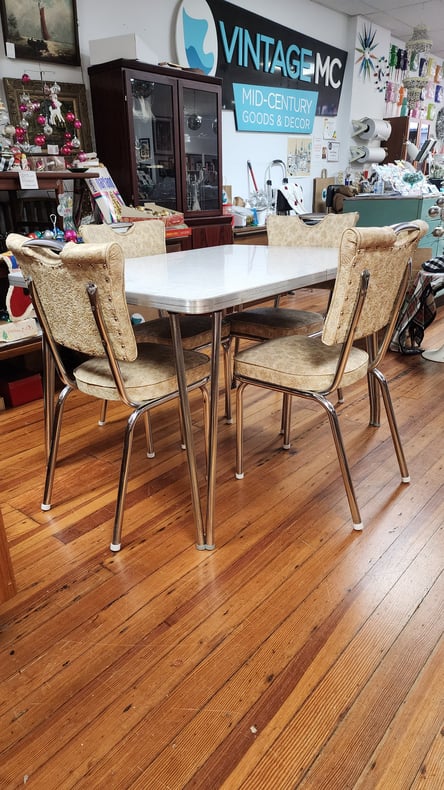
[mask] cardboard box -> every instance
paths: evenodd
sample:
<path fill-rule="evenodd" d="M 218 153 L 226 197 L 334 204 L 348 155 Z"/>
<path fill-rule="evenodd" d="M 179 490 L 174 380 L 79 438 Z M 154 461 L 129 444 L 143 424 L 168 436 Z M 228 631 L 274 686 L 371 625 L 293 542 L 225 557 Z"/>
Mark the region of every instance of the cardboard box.
<path fill-rule="evenodd" d="M 35 374 L 24 378 L 8 381 L 4 380 L 0 381 L 0 390 L 1 394 L 4 398 L 7 407 L 13 407 L 24 404 L 43 397 L 42 381 L 40 374 Z"/>
<path fill-rule="evenodd" d="M 139 60 L 144 63 L 153 64 L 158 64 L 158 56 L 135 33 L 92 40 L 89 42 L 90 58 L 91 65 L 107 62 L 116 59 Z"/>

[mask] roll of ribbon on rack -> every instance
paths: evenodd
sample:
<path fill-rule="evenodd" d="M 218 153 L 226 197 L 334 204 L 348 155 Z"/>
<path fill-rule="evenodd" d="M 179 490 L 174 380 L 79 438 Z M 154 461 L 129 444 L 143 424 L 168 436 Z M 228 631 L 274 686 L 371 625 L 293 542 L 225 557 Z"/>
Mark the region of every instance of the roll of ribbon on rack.
<path fill-rule="evenodd" d="M 355 130 L 354 135 L 366 140 L 382 140 L 384 141 L 389 139 L 391 132 L 391 125 L 388 121 L 381 119 L 375 119 L 366 117 L 359 120 L 352 122 Z"/>
<path fill-rule="evenodd" d="M 350 160 L 361 163 L 365 162 L 374 163 L 382 163 L 386 157 L 387 153 L 385 148 L 379 147 L 374 147 L 360 146 L 355 148 L 350 149 L 351 153 Z"/>

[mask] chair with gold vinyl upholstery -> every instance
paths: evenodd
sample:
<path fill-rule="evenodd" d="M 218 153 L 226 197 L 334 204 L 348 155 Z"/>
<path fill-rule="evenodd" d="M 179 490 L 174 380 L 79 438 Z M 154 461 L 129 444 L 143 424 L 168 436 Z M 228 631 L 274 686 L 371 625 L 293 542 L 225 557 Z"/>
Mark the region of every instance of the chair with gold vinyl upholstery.
<path fill-rule="evenodd" d="M 134 258 L 166 252 L 165 237 L 165 224 L 160 220 L 146 220 L 133 223 L 129 228 L 122 230 L 120 226 L 87 224 L 80 226 L 79 233 L 85 242 L 109 241 L 116 240 L 121 244 L 126 257 Z M 212 342 L 212 320 L 210 316 L 198 315 L 182 315 L 179 320 L 181 332 L 182 344 L 185 349 L 201 350 L 210 347 Z M 134 329 L 137 342 L 145 342 L 172 345 L 170 322 L 168 317 L 161 316 L 135 325 Z M 225 319 L 222 323 L 222 341 L 225 381 L 225 413 L 232 412 L 229 398 L 231 381 L 229 365 L 229 325 Z"/>
<path fill-rule="evenodd" d="M 280 308 L 275 300 L 275 306 L 252 308 L 233 314 L 230 319 L 231 336 L 253 340 L 263 340 L 291 334 L 314 334 L 322 329 L 323 315 L 315 312 L 297 310 L 293 308 Z M 339 247 L 342 234 L 345 229 L 356 225 L 359 217 L 357 211 L 341 215 L 328 214 L 315 225 L 307 225 L 298 215 L 288 216 L 270 215 L 267 219 L 267 238 L 269 246 L 328 247 Z M 329 281 L 316 286 L 330 290 L 334 286 L 334 281 Z"/>
<path fill-rule="evenodd" d="M 278 296 L 273 307 L 259 307 L 243 310 L 230 316 L 230 336 L 235 339 L 235 353 L 237 353 L 240 339 L 260 342 L 271 339 L 295 334 L 312 335 L 321 332 L 324 318 L 321 313 L 290 308 L 280 308 Z M 339 247 L 342 235 L 345 229 L 356 225 L 360 215 L 356 212 L 351 212 L 342 215 L 328 214 L 317 223 L 308 226 L 298 215 L 286 216 L 270 215 L 267 220 L 267 238 L 269 246 L 304 247 Z M 334 283 L 334 279 L 310 287 L 325 289 L 331 294 Z M 284 398 L 284 407 L 290 408 L 290 402 Z M 342 403 L 342 393 L 339 388 L 338 397 Z"/>
<path fill-rule="evenodd" d="M 42 508 L 50 510 L 64 408 L 68 395 L 76 390 L 97 399 L 120 401 L 132 410 L 126 423 L 111 547 L 114 552 L 120 549 L 122 523 L 134 430 L 138 420 L 156 406 L 179 397 L 174 352 L 171 347 L 159 344 L 137 344 L 126 303 L 124 276 L 124 254 L 119 243 L 81 244 L 67 243 L 59 254 L 44 246 L 34 246 L 34 241 L 14 233 L 7 237 L 8 248 L 14 255 L 29 286 L 31 297 L 47 343 L 51 351 L 63 388 L 58 396 L 53 421 Z M 187 349 L 184 353 L 187 386 L 189 390 L 200 389 L 205 403 L 208 399 L 206 387 L 210 374 L 210 362 L 207 355 Z M 82 361 L 67 366 L 65 349 L 81 354 Z"/>
<path fill-rule="evenodd" d="M 251 346 L 237 354 L 234 361 L 234 375 L 237 383 L 236 478 L 244 477 L 243 454 L 244 391 L 249 384 L 284 393 L 289 398 L 297 396 L 319 404 L 327 414 L 336 449 L 355 530 L 362 530 L 362 521 L 353 486 L 336 410 L 329 397 L 333 391 L 365 378 L 369 380 L 370 406 L 370 424 L 376 424 L 372 392 L 376 387 L 381 392 L 400 469 L 402 482 L 409 482 L 409 475 L 396 422 L 388 385 L 380 367 L 390 342 L 408 281 L 412 256 L 419 240 L 427 230 L 427 223 L 419 220 L 396 227 L 368 228 L 350 228 L 344 231 L 340 245 L 338 270 L 331 301 L 321 335 L 313 337 L 294 334 Z M 289 424 L 286 420 L 284 442 L 289 447 Z M 365 341 L 363 347 L 354 344 L 359 340 Z"/>

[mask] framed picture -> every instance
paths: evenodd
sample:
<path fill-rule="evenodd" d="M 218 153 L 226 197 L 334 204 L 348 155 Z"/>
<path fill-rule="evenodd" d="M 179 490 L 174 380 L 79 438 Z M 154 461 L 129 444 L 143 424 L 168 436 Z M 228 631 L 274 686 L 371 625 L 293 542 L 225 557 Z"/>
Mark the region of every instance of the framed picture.
<path fill-rule="evenodd" d="M 151 159 L 151 143 L 150 138 L 139 138 L 139 150 L 140 160 L 143 161 Z"/>
<path fill-rule="evenodd" d="M 58 63 L 76 66 L 80 64 L 80 57 L 78 37 L 77 8 L 75 0 L 20 0 L 0 0 L 0 11 L 6 54 L 11 57 L 39 61 L 41 68 L 47 63 Z"/>
<path fill-rule="evenodd" d="M 155 154 L 166 155 L 172 154 L 173 150 L 172 129 L 172 120 L 168 118 L 158 118 L 154 120 L 154 150 Z"/>
<path fill-rule="evenodd" d="M 60 83 L 60 91 L 58 95 L 62 117 L 65 117 L 68 111 L 72 111 L 76 117 L 82 124 L 81 128 L 75 130 L 81 144 L 80 149 L 89 153 L 92 148 L 92 139 L 88 113 L 85 87 L 80 84 Z M 15 126 L 21 121 L 20 103 L 20 96 L 25 92 L 29 95 L 32 101 L 40 101 L 42 109 L 47 98 L 44 92 L 44 84 L 39 81 L 30 81 L 24 85 L 20 79 L 4 78 L 3 81 L 10 121 Z M 53 132 L 47 139 L 48 144 L 62 146 L 65 141 L 64 135 L 66 131 L 72 132 L 72 129 L 60 124 L 52 124 Z M 40 113 L 34 113 L 29 120 L 28 137 L 31 142 L 36 134 L 41 133 L 42 129 L 37 123 L 36 116 Z"/>

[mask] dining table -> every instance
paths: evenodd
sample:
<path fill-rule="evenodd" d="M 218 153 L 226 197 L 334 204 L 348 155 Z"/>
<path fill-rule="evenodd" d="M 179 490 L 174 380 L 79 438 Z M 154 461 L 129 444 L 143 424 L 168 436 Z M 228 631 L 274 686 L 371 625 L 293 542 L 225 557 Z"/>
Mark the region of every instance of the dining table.
<path fill-rule="evenodd" d="M 277 295 L 329 281 L 336 277 L 339 251 L 337 247 L 300 247 L 229 244 L 125 259 L 125 283 L 126 297 L 129 304 L 166 311 L 170 318 L 173 347 L 175 355 L 179 394 L 190 481 L 197 550 L 211 550 L 215 548 L 215 516 L 220 350 L 222 319 L 224 315 L 240 306 L 244 309 L 251 303 L 264 301 Z M 179 318 L 181 314 L 200 315 L 212 315 L 210 411 L 206 481 L 206 510 L 200 495 L 189 400 L 187 388 Z M 45 442 L 47 454 L 49 449 L 54 408 L 55 371 L 51 353 L 43 337 L 43 381 Z M 27 286 L 19 271 L 9 275 L 10 285 Z"/>
<path fill-rule="evenodd" d="M 230 244 L 206 248 L 200 248 L 125 260 L 125 286 L 128 303 L 142 307 L 149 307 L 168 312 L 170 318 L 189 471 L 196 533 L 196 549 L 211 550 L 215 548 L 215 515 L 220 351 L 222 318 L 228 311 L 284 293 L 335 279 L 338 262 L 338 248 L 247 245 Z M 198 481 L 189 401 L 186 384 L 179 318 L 180 314 L 211 314 L 213 331 L 211 353 L 210 415 L 208 461 L 206 480 L 206 510 L 204 516 Z"/>

